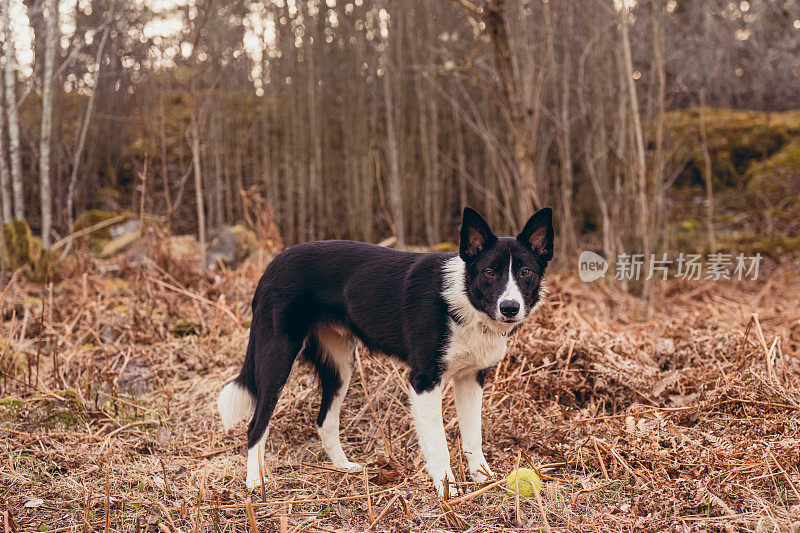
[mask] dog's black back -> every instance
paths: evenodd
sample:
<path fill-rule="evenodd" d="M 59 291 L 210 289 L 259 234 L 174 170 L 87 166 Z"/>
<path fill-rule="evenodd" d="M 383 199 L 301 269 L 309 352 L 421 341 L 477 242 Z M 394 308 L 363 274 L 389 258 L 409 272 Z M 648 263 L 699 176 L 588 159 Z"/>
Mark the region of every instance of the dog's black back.
<path fill-rule="evenodd" d="M 448 314 L 442 295 L 441 267 L 453 254 L 437 253 L 425 254 L 402 251 L 351 241 L 321 241 L 301 244 L 288 249 L 276 257 L 260 279 L 252 304 L 253 318 L 245 362 L 237 381 L 248 389 L 256 399 L 256 411 L 248 433 L 250 447 L 261 436 L 296 357 L 300 352 L 317 367 L 324 391 L 320 419 L 324 419 L 325 401 L 338 387 L 337 369 L 320 352 L 313 330 L 321 324 L 349 330 L 370 349 L 398 357 L 407 362 L 412 370 L 411 381 L 416 390 L 430 388 L 432 376 L 437 376 Z"/>

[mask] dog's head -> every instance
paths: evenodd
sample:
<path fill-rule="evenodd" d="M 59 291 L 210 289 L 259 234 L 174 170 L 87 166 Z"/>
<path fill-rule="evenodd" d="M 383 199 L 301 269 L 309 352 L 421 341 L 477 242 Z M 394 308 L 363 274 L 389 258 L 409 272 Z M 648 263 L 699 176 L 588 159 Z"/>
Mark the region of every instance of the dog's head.
<path fill-rule="evenodd" d="M 466 265 L 466 288 L 469 300 L 475 308 L 497 321 L 511 324 L 523 321 L 534 308 L 542 295 L 542 279 L 549 261 L 553 258 L 554 242 L 554 233 L 552 221 L 552 211 L 549 207 L 541 209 L 528 220 L 518 237 L 496 237 L 480 214 L 471 208 L 465 207 L 463 215 L 460 238 L 460 256 Z"/>

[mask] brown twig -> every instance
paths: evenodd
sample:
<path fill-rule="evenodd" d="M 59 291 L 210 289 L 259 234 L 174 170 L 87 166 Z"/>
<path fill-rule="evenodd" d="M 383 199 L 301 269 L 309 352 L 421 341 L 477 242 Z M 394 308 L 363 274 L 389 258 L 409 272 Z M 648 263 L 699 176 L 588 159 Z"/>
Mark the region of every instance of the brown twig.
<path fill-rule="evenodd" d="M 516 527 L 523 527 L 519 506 L 520 501 L 519 486 L 519 466 L 521 458 L 521 452 L 518 451 L 518 453 L 515 464 L 514 473 L 515 471 L 514 492 L 514 501 L 515 523 Z"/>
<path fill-rule="evenodd" d="M 111 439 L 115 436 L 121 432 L 133 427 L 145 425 L 157 424 L 161 423 L 159 421 L 151 420 L 141 420 L 137 421 L 131 422 L 120 427 L 108 434 L 103 444 L 101 449 L 103 449 L 109 444 Z"/>
<path fill-rule="evenodd" d="M 593 435 L 591 439 L 596 455 L 597 459 L 602 471 L 603 475 L 606 480 L 610 479 L 603 460 L 598 447 L 597 440 Z"/>
<path fill-rule="evenodd" d="M 179 531 L 175 524 L 169 511 L 161 502 L 158 502 L 158 506 L 164 514 L 169 522 L 172 533 Z"/>
<path fill-rule="evenodd" d="M 447 501 L 448 504 L 452 506 L 453 505 L 463 503 L 472 499 L 492 489 L 505 483 L 505 480 L 499 480 L 491 483 L 477 490 L 457 498 Z"/>
<path fill-rule="evenodd" d="M 104 515 L 105 523 L 105 533 L 109 533 L 110 529 L 110 482 L 109 475 L 110 467 L 105 469 L 105 492 L 104 505 L 105 517 Z"/>
<path fill-rule="evenodd" d="M 795 485 L 783 467 L 778 461 L 772 452 L 768 447 L 767 450 L 771 458 L 781 472 L 785 479 L 795 496 L 800 503 L 800 492 Z"/>
<path fill-rule="evenodd" d="M 253 508 L 268 507 L 273 507 L 286 506 L 300 504 L 317 504 L 329 502 L 351 501 L 352 500 L 366 499 L 368 494 L 359 494 L 355 495 L 327 498 L 309 498 L 298 500 L 283 500 L 271 502 L 257 503 L 253 503 Z M 393 487 L 369 493 L 369 497 L 372 497 L 394 491 L 408 484 L 407 480 Z M 233 509 L 240 509 L 244 507 L 243 503 L 218 506 L 220 510 Z M 208 510 L 212 507 L 201 507 L 201 510 Z"/>
<path fill-rule="evenodd" d="M 148 276 L 147 279 L 167 289 L 221 310 L 230 317 L 237 329 L 242 330 L 243 328 L 240 320 L 233 312 L 230 308 L 224 305 L 219 302 L 215 302 L 186 290 L 165 282 L 153 277 Z"/>
<path fill-rule="evenodd" d="M 392 497 L 384 508 L 375 519 L 376 520 L 372 521 L 365 531 L 370 531 L 380 522 L 382 518 L 386 515 L 393 505 L 401 496 L 400 494 L 396 494 L 396 495 Z"/>
<path fill-rule="evenodd" d="M 249 496 L 245 501 L 245 505 L 246 513 L 248 520 L 249 526 L 252 533 L 258 533 L 258 528 L 252 504 L 251 498 Z"/>
<path fill-rule="evenodd" d="M 364 468 L 363 473 L 364 482 L 365 488 L 365 493 L 367 502 L 368 512 L 368 517 L 370 522 L 374 521 L 373 511 L 372 504 L 369 487 L 368 473 L 367 468 Z"/>
<path fill-rule="evenodd" d="M 543 501 L 540 494 L 540 491 L 533 487 L 533 491 L 542 516 L 545 529 L 548 533 L 552 533 L 551 527 L 550 527 Z"/>
<path fill-rule="evenodd" d="M 262 502 L 266 502 L 266 494 L 264 472 L 263 457 L 264 451 L 261 447 L 261 441 L 257 442 L 258 457 L 259 475 L 261 491 L 262 498 Z"/>
<path fill-rule="evenodd" d="M 51 246 L 51 250 L 56 250 L 72 240 L 85 236 L 130 218 L 130 215 L 126 214 L 113 217 L 105 220 L 83 229 L 72 233 L 69 235 L 57 241 Z"/>
<path fill-rule="evenodd" d="M 198 533 L 199 529 L 201 512 L 202 508 L 202 503 L 204 495 L 205 486 L 208 473 L 208 463 L 206 463 L 203 469 L 203 473 L 199 487 L 196 508 L 197 508 L 196 517 L 193 529 L 194 533 Z M 248 497 L 246 504 L 249 504 L 250 501 Z"/>

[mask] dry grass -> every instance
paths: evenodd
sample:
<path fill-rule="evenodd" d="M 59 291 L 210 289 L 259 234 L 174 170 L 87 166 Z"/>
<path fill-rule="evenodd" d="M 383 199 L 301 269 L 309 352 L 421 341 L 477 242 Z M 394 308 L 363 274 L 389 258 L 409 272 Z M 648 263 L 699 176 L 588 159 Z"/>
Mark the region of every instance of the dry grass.
<path fill-rule="evenodd" d="M 15 279 L 1 303 L 0 507 L 5 530 L 222 531 L 301 531 L 428 530 L 506 531 L 512 528 L 602 531 L 639 530 L 742 530 L 797 531 L 800 527 L 800 287 L 796 263 L 775 269 L 756 284 L 669 282 L 659 311 L 645 319 L 637 301 L 600 284 L 587 286 L 567 277 L 552 276 L 550 303 L 512 339 L 509 354 L 487 383 L 484 406 L 485 451 L 494 470 L 505 475 L 517 464 L 534 466 L 545 476 L 541 499 L 509 496 L 494 487 L 472 496 L 480 487 L 462 480 L 459 486 L 466 496 L 450 502 L 439 502 L 424 472 L 405 403 L 404 371 L 400 363 L 360 351 L 371 410 L 357 372 L 343 411 L 343 440 L 352 460 L 370 464 L 368 476 L 339 473 L 328 465 L 313 426 L 319 397 L 309 368 L 300 364 L 285 389 L 270 427 L 263 490 L 249 496 L 244 489 L 244 426 L 225 434 L 213 404 L 222 385 L 239 371 L 248 332 L 249 302 L 261 266 L 251 265 L 213 277 L 155 252 L 155 261 L 99 263 L 78 255 L 44 299 L 41 286 Z M 459 449 L 452 393 L 447 393 L 444 407 L 452 450 Z M 454 470 L 464 475 L 462 458 L 453 451 Z M 180 337 L 172 329 L 200 333 Z"/>

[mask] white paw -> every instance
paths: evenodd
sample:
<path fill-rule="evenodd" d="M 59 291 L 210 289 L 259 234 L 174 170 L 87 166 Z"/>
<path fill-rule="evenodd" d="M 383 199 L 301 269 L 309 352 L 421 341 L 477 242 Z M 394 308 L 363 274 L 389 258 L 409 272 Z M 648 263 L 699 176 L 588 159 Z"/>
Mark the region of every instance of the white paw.
<path fill-rule="evenodd" d="M 482 483 L 493 477 L 494 473 L 485 462 L 475 467 L 470 469 L 470 475 L 473 480 L 478 483 Z"/>
<path fill-rule="evenodd" d="M 437 493 L 440 499 L 448 499 L 457 495 L 457 488 L 455 482 L 455 478 L 450 468 L 447 468 L 445 473 L 436 477 L 432 477 L 432 480 L 437 491 Z M 448 480 L 449 494 L 445 494 L 445 478 Z"/>
<path fill-rule="evenodd" d="M 352 473 L 359 472 L 363 471 L 363 467 L 361 464 L 349 461 L 345 461 L 340 463 L 334 463 L 334 467 L 342 469 Z"/>
<path fill-rule="evenodd" d="M 248 491 L 253 491 L 261 486 L 260 478 L 257 473 L 254 475 L 248 474 L 246 480 L 246 487 Z"/>

